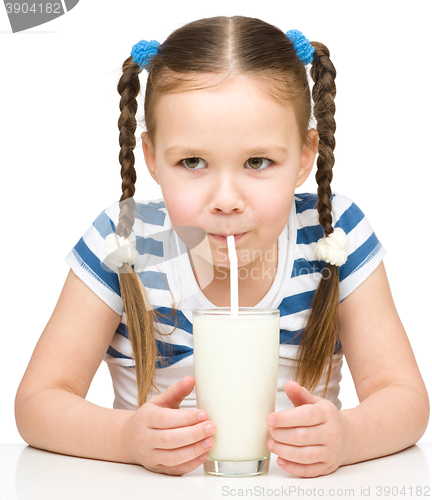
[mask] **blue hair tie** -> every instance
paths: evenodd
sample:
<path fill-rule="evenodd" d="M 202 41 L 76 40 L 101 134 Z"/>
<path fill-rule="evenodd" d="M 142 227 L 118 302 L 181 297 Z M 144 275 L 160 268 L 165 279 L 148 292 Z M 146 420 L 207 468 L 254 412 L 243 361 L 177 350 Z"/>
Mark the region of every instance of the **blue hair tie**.
<path fill-rule="evenodd" d="M 315 50 L 312 46 L 309 41 L 300 31 L 294 29 L 287 31 L 286 35 L 293 44 L 296 52 L 301 62 L 306 65 L 312 62 Z"/>
<path fill-rule="evenodd" d="M 154 57 L 157 53 L 160 45 L 158 41 L 152 40 L 151 41 L 141 40 L 137 44 L 133 45 L 131 53 L 134 62 L 139 65 L 140 68 L 143 69 L 150 63 L 152 57 Z"/>

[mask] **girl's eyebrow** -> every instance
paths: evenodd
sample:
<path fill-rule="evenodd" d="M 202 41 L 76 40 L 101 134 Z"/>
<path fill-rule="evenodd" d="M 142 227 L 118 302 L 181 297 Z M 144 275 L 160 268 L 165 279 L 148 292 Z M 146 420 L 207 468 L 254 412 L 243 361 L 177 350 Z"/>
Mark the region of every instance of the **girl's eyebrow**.
<path fill-rule="evenodd" d="M 204 150 L 202 150 L 195 148 L 176 145 L 165 150 L 164 156 L 167 157 L 172 156 L 193 157 L 204 156 L 208 153 Z"/>
<path fill-rule="evenodd" d="M 245 156 L 252 157 L 268 156 L 274 154 L 282 154 L 286 155 L 288 152 L 287 148 L 276 144 L 270 144 L 262 146 L 256 147 L 252 149 L 245 151 Z M 208 152 L 205 150 L 201 150 L 196 148 L 180 146 L 181 145 L 177 145 L 169 147 L 165 151 L 164 156 L 167 157 L 171 156 L 194 157 L 198 157 L 207 156 Z"/>

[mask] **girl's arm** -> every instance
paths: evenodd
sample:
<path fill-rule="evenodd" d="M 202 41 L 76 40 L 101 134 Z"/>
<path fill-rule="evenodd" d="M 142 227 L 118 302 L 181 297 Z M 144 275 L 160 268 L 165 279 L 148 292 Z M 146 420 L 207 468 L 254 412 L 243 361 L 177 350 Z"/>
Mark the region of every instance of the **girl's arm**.
<path fill-rule="evenodd" d="M 297 476 L 312 477 L 330 473 L 340 466 L 359 462 L 397 452 L 417 442 L 423 434 L 427 426 L 429 415 L 429 404 L 427 392 L 407 337 L 394 305 L 383 263 L 375 271 L 340 304 L 339 334 L 344 353 L 354 381 L 360 403 L 356 408 L 339 411 L 331 402 L 312 395 L 305 389 L 293 382 L 288 382 L 285 389 L 295 408 L 269 415 L 268 422 L 272 438 L 269 442 L 270 450 L 284 460 L 278 459 L 278 464 L 288 472 Z"/>
<path fill-rule="evenodd" d="M 18 429 L 24 440 L 32 446 L 64 454 L 120 462 L 142 464 L 151 470 L 173 474 L 182 474 L 194 469 L 205 460 L 205 453 L 214 443 L 213 438 L 207 438 L 214 430 L 209 431 L 205 413 L 199 410 L 176 410 L 184 397 L 193 390 L 194 382 L 193 377 L 187 377 L 144 405 L 137 411 L 110 409 L 101 407 L 84 400 L 95 373 L 103 358 L 120 321 L 119 316 L 70 271 L 55 309 L 36 347 L 18 390 L 16 398 L 16 420 Z"/>
<path fill-rule="evenodd" d="M 429 402 L 427 392 L 408 339 L 394 304 L 383 262 L 375 272 L 355 291 L 342 302 L 340 309 L 340 338 L 349 368 L 353 378 L 360 404 L 356 408 L 342 411 L 344 418 L 349 427 L 349 436 L 352 443 L 344 463 L 352 463 L 393 453 L 412 445 L 418 441 L 425 432 L 429 417 Z"/>
<path fill-rule="evenodd" d="M 70 271 L 55 309 L 37 344 L 16 396 L 16 420 L 18 429 L 24 440 L 33 446 L 61 453 L 95 458 L 116 459 L 127 462 L 129 458 L 122 442 L 122 432 L 130 417 L 130 411 L 115 411 L 109 412 L 84 400 L 94 375 L 106 351 L 120 321 L 120 317 L 100 299 L 79 279 Z M 104 439 L 108 435 L 106 425 L 111 427 L 112 435 L 110 439 Z"/>

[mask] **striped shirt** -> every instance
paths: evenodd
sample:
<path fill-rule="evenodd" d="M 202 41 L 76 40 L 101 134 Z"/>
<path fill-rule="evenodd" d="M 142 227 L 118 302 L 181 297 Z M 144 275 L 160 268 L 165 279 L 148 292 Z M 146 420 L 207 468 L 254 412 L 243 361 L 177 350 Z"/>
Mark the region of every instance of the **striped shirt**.
<path fill-rule="evenodd" d="M 193 309 L 217 308 L 206 297 L 196 281 L 185 246 L 174 231 L 163 199 L 153 201 L 137 202 L 133 230 L 139 257 L 134 268 L 147 290 L 151 306 L 166 317 L 160 319 L 156 343 L 164 363 L 156 363 L 156 384 L 161 392 L 186 375 L 194 375 L 192 323 Z M 276 410 L 291 408 L 291 404 L 284 392 L 285 382 L 294 378 L 294 367 L 302 331 L 305 325 L 313 296 L 326 264 L 315 257 L 315 245 L 325 234 L 318 221 L 317 196 L 313 194 L 295 194 L 288 222 L 278 239 L 278 257 L 276 274 L 270 289 L 255 307 L 280 309 L 280 343 L 278 388 Z M 114 408 L 134 409 L 137 402 L 136 377 L 124 308 L 120 290 L 118 274 L 106 265 L 105 239 L 108 234 L 115 232 L 119 213 L 119 204 L 117 201 L 101 213 L 65 259 L 75 274 L 97 295 L 122 317 L 105 356 L 113 381 L 115 395 Z M 334 194 L 332 198 L 333 225 L 343 229 L 348 237 L 348 260 L 339 269 L 341 302 L 372 273 L 383 259 L 385 251 L 360 208 L 345 196 Z M 340 408 L 341 404 L 338 399 L 343 353 L 342 349 L 336 349 L 326 398 Z M 183 408 L 196 408 L 195 389 L 182 403 Z M 176 318 L 170 314 L 173 303 L 176 308 Z M 323 384 L 314 391 L 321 396 Z"/>

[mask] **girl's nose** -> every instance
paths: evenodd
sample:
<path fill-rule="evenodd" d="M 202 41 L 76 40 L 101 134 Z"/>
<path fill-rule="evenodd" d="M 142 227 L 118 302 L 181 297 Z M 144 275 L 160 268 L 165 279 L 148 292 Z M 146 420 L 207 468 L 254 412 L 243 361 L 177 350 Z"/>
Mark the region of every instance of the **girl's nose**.
<path fill-rule="evenodd" d="M 245 201 L 240 187 L 238 181 L 231 175 L 222 175 L 215 179 L 210 189 L 212 190 L 210 207 L 212 212 L 217 212 L 230 213 L 235 211 L 238 212 L 242 212 L 245 208 Z"/>

